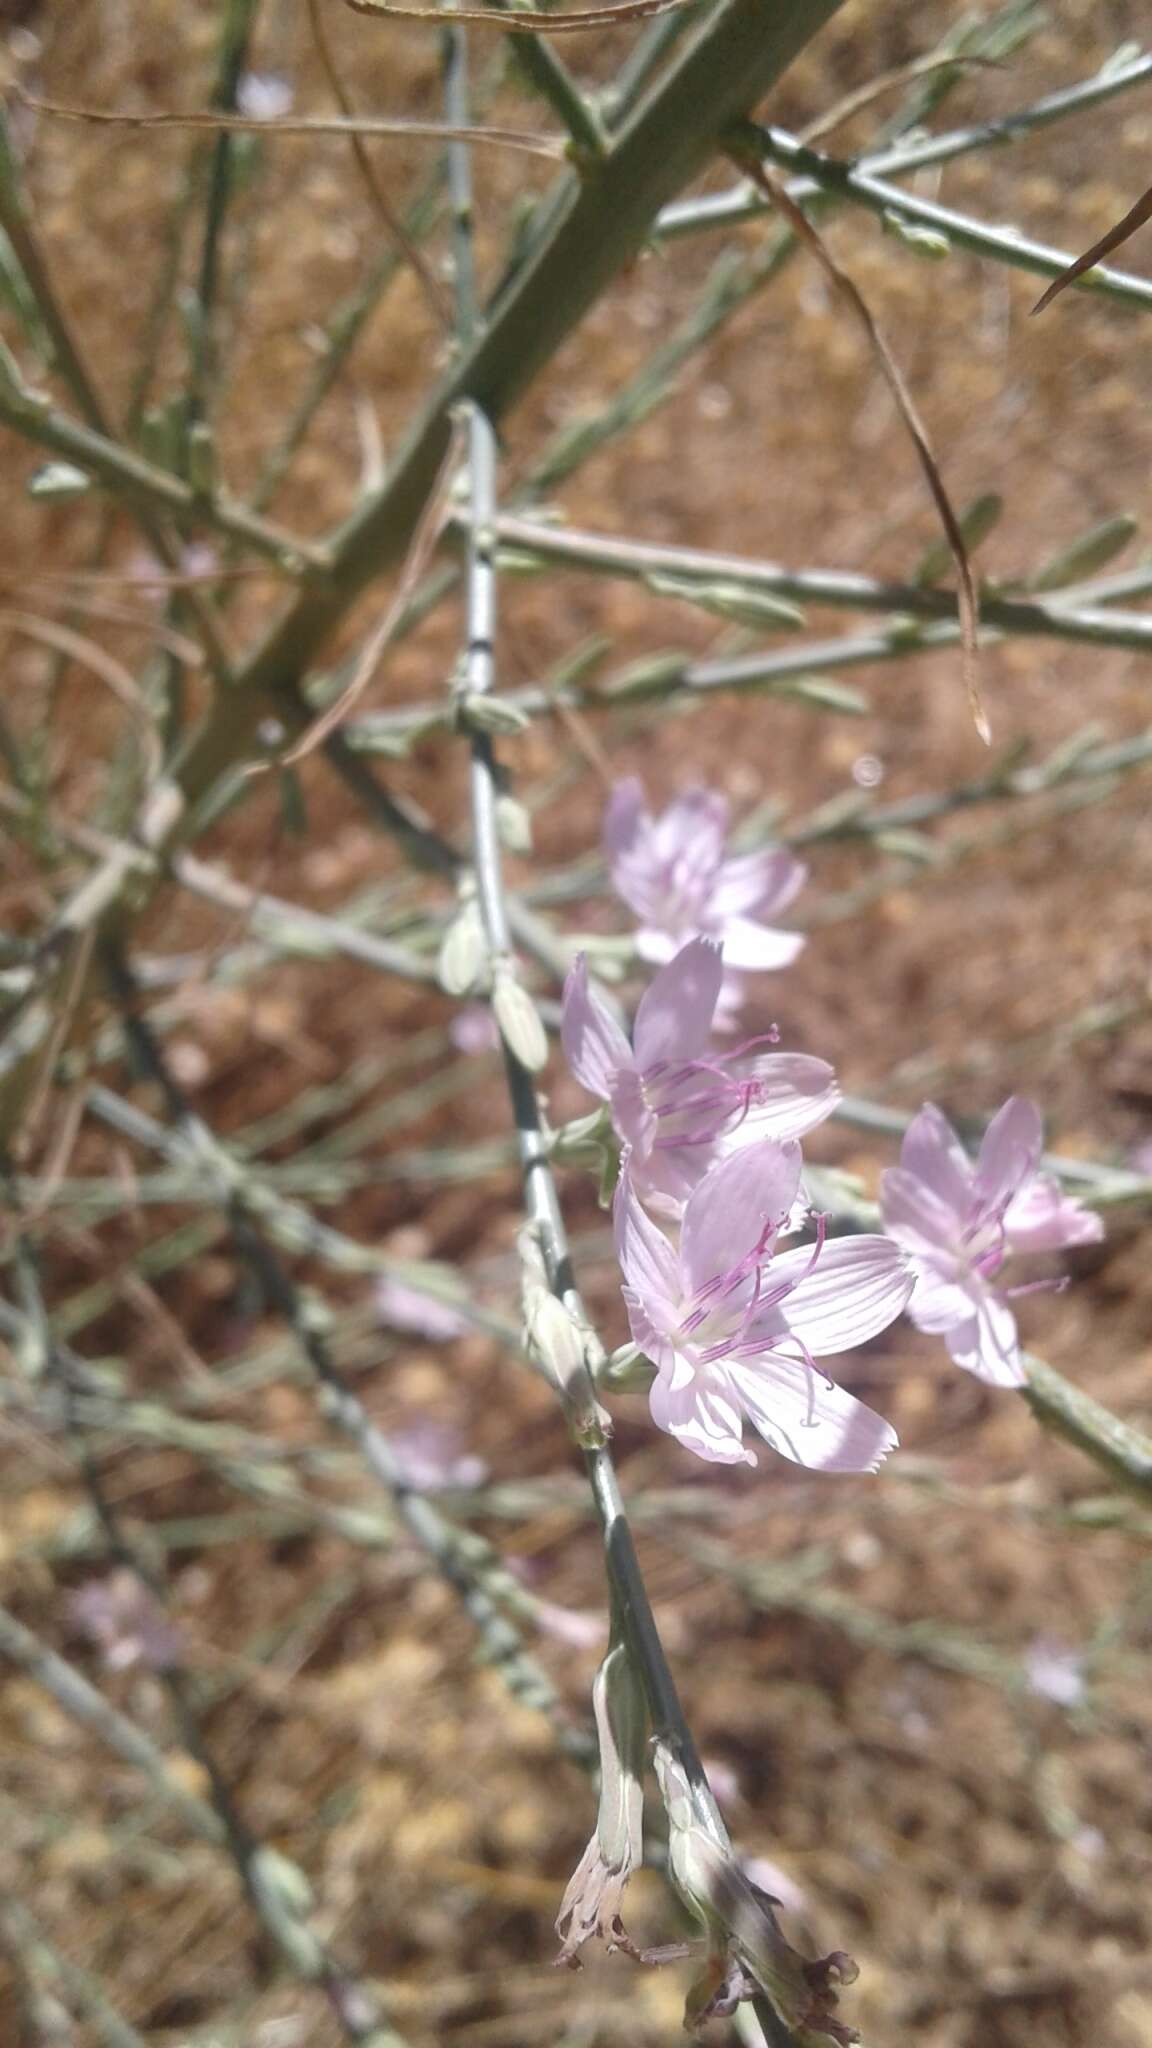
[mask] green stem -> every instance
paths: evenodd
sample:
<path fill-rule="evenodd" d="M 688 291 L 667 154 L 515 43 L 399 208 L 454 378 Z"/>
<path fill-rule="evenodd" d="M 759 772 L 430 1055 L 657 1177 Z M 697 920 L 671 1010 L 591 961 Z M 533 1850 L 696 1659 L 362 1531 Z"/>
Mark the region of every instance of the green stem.
<path fill-rule="evenodd" d="M 950 243 L 971 253 L 1050 279 L 1062 274 L 1073 260 L 1073 254 L 1033 241 L 1012 229 L 997 228 L 937 203 L 913 195 L 849 163 L 805 146 L 781 130 L 758 130 L 764 157 L 809 183 L 809 192 L 826 193 L 854 202 L 882 218 L 889 216 L 942 233 Z M 1152 281 L 1098 264 L 1076 281 L 1078 286 L 1136 306 L 1152 307 Z M 801 204 L 807 196 L 802 186 L 794 182 L 788 189 Z"/>
<path fill-rule="evenodd" d="M 78 422 L 56 408 L 43 393 L 27 384 L 10 359 L 0 364 L 0 419 L 26 437 L 81 468 L 147 520 L 174 515 L 193 526 L 204 526 L 274 562 L 285 576 L 300 576 L 309 571 L 322 577 L 330 565 L 326 551 L 270 523 L 254 511 L 220 493 L 201 493 L 170 471 L 157 466 L 96 427 Z"/>
<path fill-rule="evenodd" d="M 1087 1455 L 1125 1490 L 1146 1502 L 1152 1500 L 1152 1440 L 1123 1421 L 1039 1359 L 1028 1355 L 1025 1359 L 1027 1383 L 1022 1396 L 1040 1423 Z"/>

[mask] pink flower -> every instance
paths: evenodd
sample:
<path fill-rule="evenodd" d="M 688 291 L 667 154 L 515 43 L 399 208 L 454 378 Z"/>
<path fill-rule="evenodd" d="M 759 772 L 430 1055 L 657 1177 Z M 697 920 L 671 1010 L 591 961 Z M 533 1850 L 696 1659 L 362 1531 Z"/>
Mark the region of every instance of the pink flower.
<path fill-rule="evenodd" d="M 470 1328 L 467 1317 L 451 1302 L 393 1275 L 385 1275 L 378 1281 L 376 1289 L 376 1310 L 381 1321 L 395 1330 L 437 1341 L 450 1341 Z"/>
<path fill-rule="evenodd" d="M 725 859 L 729 806 L 722 794 L 700 787 L 687 790 L 655 818 L 646 808 L 641 780 L 632 776 L 615 784 L 604 816 L 604 841 L 615 889 L 640 921 L 635 943 L 641 958 L 659 965 L 671 959 L 687 938 L 706 935 L 723 944 L 726 974 L 725 1009 L 732 1010 L 740 998 L 743 972 L 779 969 L 793 962 L 806 942 L 801 934 L 780 930 L 759 921 L 786 908 L 806 880 L 807 868 L 783 847 Z"/>
<path fill-rule="evenodd" d="M 177 1629 L 136 1574 L 126 1568 L 117 1568 L 104 1578 L 91 1580 L 71 1594 L 68 1604 L 72 1627 L 96 1646 L 108 1671 L 124 1671 L 139 1665 L 154 1671 L 175 1668 L 183 1659 L 185 1646 Z"/>
<path fill-rule="evenodd" d="M 585 956 L 578 956 L 565 984 L 561 1036 L 568 1064 L 583 1086 L 609 1104 L 613 1123 L 625 1149 L 626 1167 L 639 1193 L 666 1214 L 676 1214 L 702 1175 L 718 1158 L 753 1140 L 797 1138 L 829 1115 L 840 1097 L 833 1070 L 825 1061 L 808 1055 L 754 1052 L 755 1040 L 724 1055 L 708 1050 L 709 1036 L 724 971 L 719 946 L 700 939 L 688 942 L 656 976 L 637 1007 L 632 1046 L 604 1003 L 589 988 Z"/>
<path fill-rule="evenodd" d="M 909 1253 L 917 1280 L 908 1314 L 919 1329 L 943 1335 L 954 1362 L 990 1383 L 1012 1387 L 1025 1382 L 1015 1319 L 1004 1293 L 990 1285 L 1007 1256 L 1097 1241 L 1103 1236 L 1102 1220 L 1062 1192 L 1056 1180 L 1037 1171 L 1042 1149 L 1042 1123 L 1036 1106 L 1022 1097 L 1010 1097 L 989 1125 L 974 1163 L 968 1159 L 952 1126 L 936 1107 L 927 1104 L 910 1124 L 903 1141 L 900 1166 L 886 1171 L 880 1184 L 884 1230 Z"/>
<path fill-rule="evenodd" d="M 699 1456 L 718 1463 L 757 1463 L 741 1441 L 745 1418 L 782 1455 L 810 1469 L 873 1471 L 898 1441 L 886 1422 L 820 1372 L 815 1357 L 841 1352 L 876 1335 L 899 1314 L 913 1285 L 902 1253 L 883 1236 L 858 1236 L 775 1254 L 775 1241 L 796 1200 L 801 1163 L 798 1145 L 767 1140 L 743 1147 L 711 1168 L 686 1201 L 678 1251 L 647 1216 L 627 1174 L 622 1177 L 615 1205 L 616 1240 L 633 1340 L 657 1367 L 650 1400 L 654 1422 Z"/>

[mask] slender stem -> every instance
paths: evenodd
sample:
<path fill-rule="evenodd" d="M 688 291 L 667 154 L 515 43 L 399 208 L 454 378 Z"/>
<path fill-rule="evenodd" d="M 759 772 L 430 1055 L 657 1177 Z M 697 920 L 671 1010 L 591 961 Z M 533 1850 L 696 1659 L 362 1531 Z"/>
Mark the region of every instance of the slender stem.
<path fill-rule="evenodd" d="M 884 580 L 849 571 L 790 569 L 777 564 L 712 551 L 606 536 L 503 514 L 498 521 L 498 537 L 507 548 L 547 565 L 642 581 L 655 574 L 694 582 L 728 584 L 801 603 L 941 620 L 956 618 L 956 598 L 950 590 L 916 583 Z M 981 618 L 984 624 L 1016 637 L 1050 637 L 1142 651 L 1152 650 L 1152 616 L 1091 602 L 1092 585 L 1079 590 L 1040 597 L 999 596 L 993 586 L 981 592 Z M 1151 571 L 1131 572 L 1138 588 L 1146 588 Z M 1131 579 L 1122 585 L 1122 594 L 1133 587 Z"/>
<path fill-rule="evenodd" d="M 450 366 L 398 451 L 385 484 L 358 509 L 336 540 L 333 578 L 299 597 L 244 668 L 232 693 L 215 707 L 182 762 L 181 781 L 194 802 L 249 745 L 272 693 L 305 670 L 367 582 L 402 559 L 443 463 L 458 402 L 471 396 L 494 422 L 506 412 L 622 267 L 644 243 L 659 206 L 702 168 L 717 137 L 731 120 L 752 106 L 840 4 L 840 0 L 782 0 L 766 20 L 761 0 L 722 0 L 695 34 L 661 86 L 624 127 L 591 177 L 568 176 L 550 201 L 551 228 L 528 259 L 504 282 L 465 353 Z"/>
<path fill-rule="evenodd" d="M 649 23 L 624 59 L 613 81 L 602 97 L 603 115 L 610 129 L 619 128 L 634 110 L 651 81 L 691 24 L 689 13 L 685 10 L 661 17 Z"/>
<path fill-rule="evenodd" d="M 862 169 L 806 146 L 779 129 L 758 130 L 763 156 L 808 181 L 808 190 L 850 200 L 882 218 L 887 216 L 938 231 L 951 243 L 972 253 L 1048 278 L 1060 276 L 1073 260 L 1073 254 L 1029 239 L 1014 229 L 998 228 L 938 203 L 916 197 Z M 1152 281 L 1099 264 L 1074 281 L 1078 286 L 1130 304 L 1152 307 Z M 794 182 L 789 187 L 791 195 L 801 204 L 806 196 L 803 187 Z"/>
<path fill-rule="evenodd" d="M 865 174 L 886 177 L 907 174 L 995 144 L 1011 144 L 1033 130 L 1094 106 L 1152 77 L 1152 55 L 1146 55 L 1124 67 L 1053 94 L 1007 116 L 951 130 L 939 136 L 898 143 L 891 148 L 863 158 L 856 167 Z M 662 238 L 736 224 L 766 210 L 766 201 L 754 188 L 744 183 L 733 190 L 697 200 L 674 202 L 659 217 L 656 230 Z"/>
<path fill-rule="evenodd" d="M 215 327 L 220 282 L 222 237 L 234 188 L 236 137 L 223 128 L 214 135 L 209 161 L 202 236 L 195 295 L 187 392 L 188 417 L 192 422 L 205 419 L 218 370 L 218 352 Z M 225 115 L 235 112 L 239 86 L 260 0 L 222 0 L 219 56 L 211 106 L 214 111 Z"/>
<path fill-rule="evenodd" d="M 90 2023 L 94 2039 L 105 2048 L 147 2048 L 143 2038 L 110 2003 L 98 1981 L 57 1946 L 40 1922 L 16 1896 L 0 1894 L 0 1929 L 16 1959 L 31 1969 L 42 1970 L 59 1981 L 70 2004 Z M 50 2039 L 46 2030 L 44 2040 Z"/>
<path fill-rule="evenodd" d="M 1152 1440 L 1121 1420 L 1042 1361 L 1029 1355 L 1025 1360 L 1027 1381 L 1023 1397 L 1040 1423 L 1067 1440 L 1093 1460 L 1119 1485 L 1145 1502 L 1152 1501 Z"/>
<path fill-rule="evenodd" d="M 149 520 L 174 515 L 193 526 L 201 525 L 275 562 L 285 576 L 299 576 L 309 571 L 323 576 L 331 564 L 326 550 L 285 531 L 222 492 L 201 493 L 172 472 L 154 464 L 96 428 L 72 419 L 22 380 L 10 362 L 0 366 L 0 420 L 80 468 Z"/>
<path fill-rule="evenodd" d="M 294 1893 L 308 1889 L 302 1873 L 283 1869 L 292 1887 L 279 1880 L 276 1866 L 251 1828 L 204 1732 L 190 1679 L 178 1661 L 166 1661 L 158 1668 L 186 1754 L 195 1761 L 208 1787 L 211 1807 L 219 1822 L 219 1835 L 258 1924 L 270 1935 L 295 1974 L 303 1981 L 323 1986 L 347 2040 L 367 2048 L 404 2048 L 399 2038 L 385 2023 L 377 2002 L 365 1984 L 355 1982 L 310 1927 Z M 44 1370 L 61 1396 L 65 1429 L 78 1462 L 86 1493 L 110 1554 L 134 1578 L 146 1598 L 163 1610 L 166 1589 L 127 1539 L 74 1400 L 76 1390 L 68 1362 L 52 1341 L 35 1254 L 22 1229 L 17 1238 L 18 1273 L 41 1350 Z"/>
<path fill-rule="evenodd" d="M 219 1846 L 223 1838 L 222 1822 L 210 1803 L 189 1790 L 171 1773 L 164 1755 L 138 1727 L 107 1700 L 76 1668 L 63 1659 L 6 1609 L 0 1607 L 0 1656 L 7 1657 L 53 1697 L 59 1706 L 129 1766 L 142 1772 L 159 1795 L 179 1812 L 187 1825 L 199 1836 Z"/>
<path fill-rule="evenodd" d="M 108 415 L 73 334 L 71 324 L 60 301 L 26 200 L 18 161 L 6 115 L 0 109 L 0 224 L 23 271 L 52 351 L 54 365 L 89 426 L 102 434 L 108 432 Z"/>
<path fill-rule="evenodd" d="M 233 1238 L 270 1302 L 292 1331 L 302 1358 L 323 1397 L 324 1412 L 356 1445 L 368 1470 L 390 1496 L 406 1526 L 454 1590 L 479 1633 L 487 1660 L 500 1672 L 513 1697 L 550 1718 L 561 1750 L 586 1766 L 592 1757 L 587 1735 L 570 1720 L 551 1681 L 523 1645 L 519 1630 L 502 1610 L 492 1588 L 504 1576 L 498 1555 L 482 1537 L 458 1530 L 408 1478 L 402 1462 L 338 1368 L 318 1317 L 310 1312 L 288 1269 L 269 1243 L 278 1205 L 221 1146 L 185 1099 L 152 1032 L 136 1008 L 133 983 L 123 960 L 109 955 L 108 963 L 126 1037 L 143 1069 L 162 1092 L 176 1132 L 171 1136 L 151 1120 L 134 1111 L 134 1129 L 146 1142 L 199 1160 L 214 1182 L 216 1200 L 227 1215 Z M 333 1236 L 306 1211 L 296 1211 L 314 1245 Z M 308 1248 L 298 1239 L 294 1249 Z"/>
<path fill-rule="evenodd" d="M 511 37 L 513 58 L 532 87 L 559 118 L 570 138 L 574 160 L 596 160 L 604 155 L 607 145 L 606 131 L 593 103 L 582 91 L 558 53 L 539 35 L 521 32 Z M 496 0 L 496 6 L 518 11 L 525 6 L 525 0 Z"/>
<path fill-rule="evenodd" d="M 602 1439 L 585 1444 L 585 1459 L 603 1538 L 613 1609 L 644 1688 L 654 1732 L 673 1742 L 700 1806 L 720 1842 L 728 1844 L 727 1830 L 708 1781 L 667 1661 L 639 1563 L 608 1443 Z M 469 492 L 465 587 L 464 684 L 469 697 L 489 693 L 496 680 L 495 635 L 497 611 L 496 516 L 496 440 L 491 423 L 477 404 L 467 412 Z M 549 1287 L 579 1327 L 592 1332 L 577 1286 L 533 1074 L 506 1036 L 503 1042 L 505 1070 L 523 1176 L 525 1212 L 543 1257 Z M 470 779 L 473 850 L 477 895 L 491 960 L 515 970 L 505 898 L 496 806 L 497 771 L 491 737 L 481 730 L 472 734 Z M 451 172 L 455 197 L 457 314 L 461 335 L 466 339 L 473 318 L 470 174 L 466 147 L 461 146 Z M 449 118 L 462 123 L 466 118 L 466 35 L 457 28 L 446 36 L 445 90 Z M 791 2042 L 791 2033 L 763 1994 L 753 2006 L 767 2040 L 777 2048 Z"/>

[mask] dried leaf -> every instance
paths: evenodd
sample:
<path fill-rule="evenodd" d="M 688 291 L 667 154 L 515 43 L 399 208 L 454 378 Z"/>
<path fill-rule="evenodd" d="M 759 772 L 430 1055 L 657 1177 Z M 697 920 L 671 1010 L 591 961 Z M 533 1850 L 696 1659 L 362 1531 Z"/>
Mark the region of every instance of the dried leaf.
<path fill-rule="evenodd" d="M 1033 315 L 1040 313 L 1071 284 L 1126 242 L 1138 229 L 1152 218 L 1152 185 L 1118 223 L 1056 277 L 1031 309 Z"/>

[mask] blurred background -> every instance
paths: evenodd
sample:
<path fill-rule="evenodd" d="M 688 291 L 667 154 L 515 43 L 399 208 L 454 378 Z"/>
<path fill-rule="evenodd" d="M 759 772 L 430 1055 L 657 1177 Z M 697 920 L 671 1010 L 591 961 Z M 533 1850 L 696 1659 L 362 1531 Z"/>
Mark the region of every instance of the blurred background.
<path fill-rule="evenodd" d="M 28 1227 L 56 1337 L 100 1374 L 84 1438 L 122 1528 L 167 1588 L 162 1618 L 112 1556 L 17 1315 L 6 1324 L 0 1566 L 4 1606 L 147 1734 L 186 1793 L 204 1792 L 162 1675 L 175 1662 L 252 1833 L 307 1874 L 322 1936 L 381 1996 L 404 2041 L 467 2048 L 675 2042 L 689 1973 L 589 1951 L 580 1974 L 554 1970 L 552 1918 L 594 1820 L 593 1784 L 556 1738 L 582 1729 L 607 1626 L 598 1533 L 556 1402 L 516 1347 L 519 1195 L 499 1066 L 479 1014 L 226 904 L 168 888 L 143 917 L 136 958 L 174 1079 L 215 1133 L 365 1257 L 283 1253 L 357 1391 L 416 1486 L 503 1555 L 500 1601 L 551 1693 L 546 1712 L 485 1658 L 459 1596 L 325 1417 L 274 1300 L 237 1258 L 218 1202 L 60 1085 L 33 1130 Z M 845 2014 L 879 2048 L 1152 2043 L 1149 1511 L 1040 1429 L 1023 1403 L 955 1372 L 940 1343 L 900 1325 L 840 1375 L 896 1424 L 903 1447 L 878 1479 L 807 1476 L 765 1453 L 756 1472 L 703 1467 L 653 1430 L 642 1395 L 612 1399 L 619 1467 L 661 1629 L 733 1835 L 803 1944 L 853 1953 L 863 1971 Z M 639 771 L 655 805 L 698 779 L 723 790 L 750 831 L 810 838 L 799 963 L 754 983 L 747 1026 L 834 1061 L 845 1090 L 909 1113 L 927 1098 L 978 1122 L 1016 1090 L 1041 1103 L 1053 1151 L 1147 1169 L 1152 1152 L 1148 773 L 1136 766 L 948 809 L 914 830 L 817 832 L 846 792 L 893 804 L 1146 733 L 1147 654 L 1041 636 L 998 640 L 982 661 L 993 755 L 974 736 L 955 648 L 879 657 L 840 677 L 839 704 L 758 692 L 537 719 L 505 752 L 535 847 L 510 865 L 552 934 L 628 932 L 598 855 L 607 779 Z M 502 478 L 599 533 L 907 581 L 938 529 L 909 445 L 860 332 L 803 251 L 733 310 L 648 407 L 645 365 L 731 264 L 760 258 L 778 227 L 768 219 L 656 246 L 622 276 L 504 425 Z M 154 2048 L 325 2048 L 343 2037 L 332 1999 L 292 1978 L 244 1910 L 229 1860 L 32 1676 L 6 1664 L 0 1700 L 0 2043 L 113 2041 L 90 1984 Z M 319 535 L 376 479 L 446 346 L 410 270 L 373 295 L 383 231 L 343 138 L 250 136 L 237 146 L 219 259 L 212 411 L 221 473 L 290 532 Z M 959 504 L 995 491 L 1005 508 L 978 561 L 988 579 L 1021 582 L 1098 520 L 1146 516 L 1151 442 L 1146 304 L 1073 292 L 1032 321 L 1037 278 L 958 250 L 932 261 L 862 211 L 836 209 L 824 230 L 893 341 Z M 108 829 L 143 745 L 121 679 L 178 652 L 187 618 L 127 519 L 43 476 L 44 455 L 6 432 L 1 619 L 9 791 L 0 883 L 6 931 L 34 937 L 81 857 L 60 821 Z M 76 124 L 14 101 L 10 117 L 58 291 L 115 416 L 161 408 L 188 375 L 204 138 Z M 1090 76 L 1148 22 L 1134 0 L 1004 8 L 849 0 L 771 95 L 767 118 L 797 132 L 883 73 L 902 77 L 826 138 L 851 155 L 922 89 L 903 70 L 947 37 L 1008 27 L 1003 52 L 954 76 L 928 127 L 993 117 Z M 292 777 L 266 776 L 196 846 L 217 871 L 435 956 L 452 889 L 417 877 L 315 754 Z M 220 56 L 217 8 L 158 0 L 8 1 L 3 46 L 8 81 L 53 100 L 144 113 L 208 105 Z M 906 189 L 1075 254 L 1124 214 L 1152 178 L 1152 81 L 1077 117 L 920 175 Z M 502 579 L 501 685 L 555 678 L 577 654 L 610 666 L 727 647 L 732 629 L 637 582 L 566 570 Z M 1137 1426 L 1152 1419 L 1152 1287 L 1139 1203 L 1111 1213 L 1106 1244 L 1076 1254 L 1074 1285 L 1021 1304 L 1027 1344 Z M 331 8 L 327 32 L 361 110 L 435 120 L 442 106 L 436 32 Z M 330 108 L 304 6 L 265 0 L 243 66 L 252 110 Z M 222 595 L 230 643 L 246 647 L 279 608 L 281 575 L 207 533 L 189 539 L 182 570 Z M 453 592 L 382 665 L 360 713 L 440 700 L 461 635 Z M 383 764 L 389 789 L 450 837 L 465 832 L 467 752 L 441 729 Z M 567 1172 L 561 1189 L 588 1300 L 609 1343 L 626 1335 L 607 1229 L 591 1177 Z M 547 162 L 474 151 L 482 277 L 491 281 Z M 69 1023 L 109 1091 L 162 1120 L 165 1104 L 99 1003 Z M 472 38 L 490 120 L 554 129 L 492 35 Z M 874 1190 L 896 1138 L 834 1123 L 808 1149 Z M 437 144 L 369 145 L 398 207 L 436 189 Z M 628 1925 L 642 1943 L 683 1932 L 660 1877 L 633 1882 Z M 580 77 L 609 85 L 639 33 L 622 29 L 564 45 Z M 290 463 L 275 454 L 364 295 L 363 319 Z M 466 1282 L 465 1317 L 395 1291 L 402 1261 L 431 1261 L 433 1292 Z M 569 474 L 560 450 L 624 396 L 634 417 Z M 544 1081 L 556 1122 L 590 1106 L 554 1057 Z M 869 629 L 813 607 L 813 636 Z M 1148 277 L 1148 231 L 1113 260 Z M 379 616 L 378 589 L 350 623 L 349 648 Z M 425 246 L 443 276 L 443 220 Z"/>

